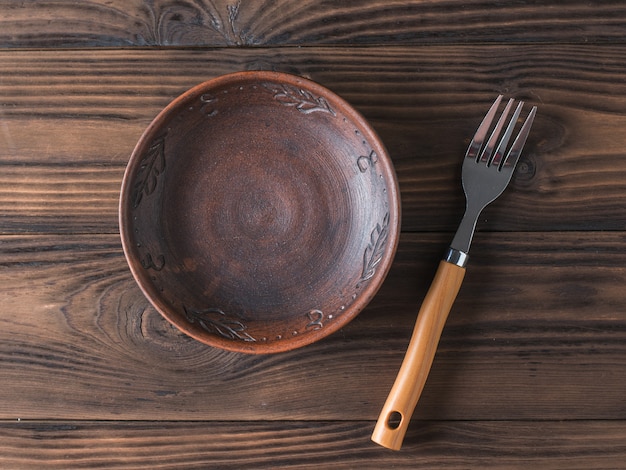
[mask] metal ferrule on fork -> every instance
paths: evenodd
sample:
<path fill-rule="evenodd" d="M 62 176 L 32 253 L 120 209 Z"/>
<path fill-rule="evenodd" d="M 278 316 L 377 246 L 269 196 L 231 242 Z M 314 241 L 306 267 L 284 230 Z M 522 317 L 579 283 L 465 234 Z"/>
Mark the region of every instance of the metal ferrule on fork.
<path fill-rule="evenodd" d="M 443 260 L 449 263 L 453 264 L 462 268 L 465 268 L 467 264 L 469 258 L 468 254 L 460 250 L 456 249 L 450 246 L 444 255 Z"/>

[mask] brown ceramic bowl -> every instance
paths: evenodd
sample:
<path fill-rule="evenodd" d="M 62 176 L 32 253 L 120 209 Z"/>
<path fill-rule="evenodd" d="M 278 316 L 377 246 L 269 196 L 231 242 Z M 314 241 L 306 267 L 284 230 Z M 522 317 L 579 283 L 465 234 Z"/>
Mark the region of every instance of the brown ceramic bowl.
<path fill-rule="evenodd" d="M 224 349 L 249 353 L 270 353 L 289 350 L 317 341 L 342 327 L 361 311 L 378 290 L 391 265 L 399 237 L 400 209 L 397 181 L 387 152 L 370 126 L 347 102 L 314 82 L 292 75 L 270 72 L 240 72 L 219 77 L 199 85 L 177 98 L 156 117 L 141 137 L 131 157 L 123 180 L 120 205 L 120 228 L 124 251 L 135 280 L 154 307 L 175 326 L 198 341 Z"/>

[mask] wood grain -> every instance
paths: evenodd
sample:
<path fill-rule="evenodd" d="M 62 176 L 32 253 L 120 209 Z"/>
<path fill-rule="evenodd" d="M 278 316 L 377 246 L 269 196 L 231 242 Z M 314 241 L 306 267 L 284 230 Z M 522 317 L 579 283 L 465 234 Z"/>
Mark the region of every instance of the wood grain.
<path fill-rule="evenodd" d="M 510 469 L 540 468 L 544 470 L 570 469 L 583 470 L 622 468 L 626 434 L 622 423 L 614 421 L 551 422 L 547 421 L 447 422 L 419 421 L 409 432 L 402 452 L 391 452 L 368 442 L 371 422 L 259 422 L 237 423 L 209 422 L 117 422 L 87 423 L 79 421 L 55 422 L 0 422 L 0 464 L 4 468 L 41 468 L 54 469 L 81 468 L 131 469 L 186 468 L 237 469 L 246 468 L 317 469 L 322 468 L 345 469 L 420 468 L 455 469 L 479 468 Z"/>
<path fill-rule="evenodd" d="M 142 131 L 164 106 L 189 87 L 222 73 L 249 68 L 285 70 L 308 76 L 339 93 L 361 111 L 381 135 L 394 161 L 401 187 L 404 231 L 454 231 L 465 206 L 460 183 L 460 157 L 493 96 L 501 92 L 541 107 L 519 168 L 507 193 L 483 214 L 479 230 L 625 230 L 626 206 L 620 202 L 624 191 L 624 166 L 626 90 L 622 77 L 626 72 L 623 56 L 626 46 L 490 46 L 344 49 L 334 48 L 193 51 L 116 50 L 99 52 L 96 57 L 89 51 L 0 51 L 0 163 L 2 167 L 0 191 L 0 232 L 5 233 L 37 232 L 112 233 L 117 232 L 117 194 L 125 164 Z"/>
<path fill-rule="evenodd" d="M 404 234 L 391 275 L 372 304 L 344 329 L 319 343 L 290 353 L 256 357 L 208 348 L 178 332 L 150 307 L 129 274 L 117 235 L 7 235 L 0 238 L 0 325 L 0 381 L 8 386 L 0 387 L 0 419 L 249 420 L 375 420 L 388 393 L 402 360 L 419 306 L 446 243 L 447 234 Z M 577 232 L 559 234 L 537 233 L 483 234 L 478 237 L 465 281 L 448 320 L 426 387 L 414 415 L 415 419 L 626 419 L 625 383 L 619 371 L 626 365 L 626 324 L 622 313 L 626 263 L 621 232 Z"/>
<path fill-rule="evenodd" d="M 623 469 L 626 413 L 624 286 L 626 278 L 625 134 L 626 110 L 625 2 L 452 0 L 258 0 L 64 0 L 28 1 L 6 0 L 0 8 L 0 406 L 0 468 L 235 468 L 443 468 Z M 309 77 L 348 99 L 375 127 L 388 147 L 400 178 L 404 234 L 389 278 L 370 306 L 345 328 L 320 343 L 288 354 L 249 356 L 208 348 L 176 331 L 151 308 L 132 279 L 122 253 L 117 227 L 117 203 L 122 174 L 135 143 L 154 116 L 175 97 L 201 81 L 229 72 L 256 69 L 280 70 Z M 539 113 L 512 186 L 481 218 L 464 283 L 448 319 L 432 369 L 400 453 L 373 445 L 369 437 L 404 355 L 418 309 L 463 210 L 459 160 L 486 108 L 499 93 L 539 105 Z"/>
<path fill-rule="evenodd" d="M 57 47 L 200 46 L 263 46 L 332 44 L 339 45 L 473 43 L 498 42 L 518 43 L 556 42 L 599 43 L 607 41 L 624 42 L 623 30 L 626 8 L 621 1 L 583 2 L 574 0 L 545 2 L 507 2 L 472 0 L 459 1 L 443 0 L 419 1 L 353 0 L 340 2 L 308 0 L 295 2 L 287 0 L 268 0 L 249 2 L 238 0 L 179 0 L 173 1 L 109 0 L 34 2 L 4 1 L 0 24 L 0 47 L 52 48 Z"/>

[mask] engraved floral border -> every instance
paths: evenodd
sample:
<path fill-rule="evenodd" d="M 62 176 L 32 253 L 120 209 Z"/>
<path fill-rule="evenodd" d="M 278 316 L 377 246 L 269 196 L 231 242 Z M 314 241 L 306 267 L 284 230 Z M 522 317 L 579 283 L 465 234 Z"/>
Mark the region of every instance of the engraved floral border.
<path fill-rule="evenodd" d="M 140 162 L 135 184 L 134 184 L 131 198 L 133 209 L 138 208 L 145 196 L 149 196 L 156 190 L 160 177 L 166 169 L 165 148 L 165 135 L 161 135 L 153 140 L 147 150 Z"/>
<path fill-rule="evenodd" d="M 303 114 L 308 114 L 318 112 L 327 113 L 336 116 L 336 113 L 324 97 L 318 96 L 311 92 L 303 88 L 285 84 L 265 83 L 263 86 L 273 93 L 273 97 L 284 106 L 293 107 Z"/>
<path fill-rule="evenodd" d="M 198 325 L 207 332 L 216 334 L 224 338 L 232 340 L 240 340 L 246 342 L 256 342 L 256 339 L 247 332 L 247 326 L 239 319 L 227 314 L 222 310 L 217 308 L 195 309 L 189 308 L 184 306 L 183 308 L 186 319 L 189 323 Z"/>
<path fill-rule="evenodd" d="M 165 133 L 155 138 L 151 143 L 140 161 L 136 178 L 131 195 L 131 201 L 133 210 L 137 210 L 145 198 L 151 196 L 156 190 L 162 175 L 166 168 L 165 145 Z M 165 257 L 161 254 L 154 254 L 147 250 L 141 238 L 141 234 L 138 228 L 134 226 L 134 233 L 136 248 L 140 251 L 139 260 L 142 267 L 147 270 L 161 271 L 165 265 Z M 136 215 L 133 218 L 134 222 L 137 218 Z"/>

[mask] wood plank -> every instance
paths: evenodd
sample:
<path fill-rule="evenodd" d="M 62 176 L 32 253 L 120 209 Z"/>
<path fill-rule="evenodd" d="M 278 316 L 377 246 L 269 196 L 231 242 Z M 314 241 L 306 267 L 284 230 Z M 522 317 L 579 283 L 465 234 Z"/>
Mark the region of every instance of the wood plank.
<path fill-rule="evenodd" d="M 0 419 L 89 419 L 188 420 L 371 420 L 376 417 L 392 383 L 406 347 L 419 304 L 447 241 L 448 234 L 404 234 L 390 277 L 372 304 L 344 329 L 320 343 L 288 353 L 266 356 L 251 356 L 211 349 L 179 333 L 151 308 L 131 278 L 116 235 L 0 236 L 0 383 Z M 626 255 L 623 250 L 624 232 L 482 234 L 476 239 L 470 269 L 445 329 L 432 372 L 414 418 L 419 419 L 625 419 L 626 322 L 623 313 L 623 287 L 626 280 Z"/>
<path fill-rule="evenodd" d="M 117 232 L 116 225 L 120 186 L 124 169 L 118 166 L 55 164 L 41 163 L 25 167 L 20 165 L 4 165 L 0 174 L 0 201 L 7 204 L 3 207 L 0 228 L 3 233 L 30 232 L 40 232 L 47 233 L 63 231 L 70 231 L 74 233 L 95 233 Z"/>
<path fill-rule="evenodd" d="M 589 43 L 609 41 L 623 42 L 623 29 L 626 9 L 622 1 L 590 2 L 568 1 L 535 3 L 468 0 L 461 1 L 439 0 L 421 1 L 353 0 L 339 4 L 330 0 L 305 0 L 297 2 L 286 0 L 269 0 L 250 2 L 238 0 L 218 0 L 198 2 L 189 0 L 166 1 L 110 0 L 27 2 L 13 0 L 4 2 L 0 18 L 0 47 L 118 47 L 141 46 L 243 46 L 341 44 L 345 45 L 474 43 L 495 42 L 566 42 Z"/>
<path fill-rule="evenodd" d="M 387 146 L 396 167 L 401 187 L 404 231 L 453 231 L 465 207 L 458 174 L 461 155 L 490 101 L 499 92 L 525 99 L 541 108 L 514 181 L 500 202 L 487 210 L 479 226 L 483 230 L 623 230 L 626 226 L 625 188 L 624 184 L 626 136 L 622 131 L 626 124 L 625 46 L 548 46 L 490 46 L 344 49 L 336 48 L 157 51 L 153 50 L 79 51 L 0 51 L 0 159 L 3 187 L 0 193 L 0 233 L 43 232 L 117 232 L 116 198 L 125 164 L 139 136 L 152 118 L 172 99 L 191 86 L 216 75 L 248 68 L 269 68 L 292 71 L 313 78 L 342 95 L 370 120 Z M 64 175 L 63 167 L 72 168 L 74 175 Z"/>
<path fill-rule="evenodd" d="M 366 421 L 330 422 L 259 422 L 237 423 L 211 422 L 63 422 L 0 422 L 0 465 L 4 468 L 36 469 L 99 468 L 115 469 L 204 468 L 234 469 L 249 468 L 313 469 L 326 468 L 341 469 L 424 468 L 451 469 L 484 468 L 503 469 L 526 468 L 586 470 L 622 468 L 626 437 L 625 423 L 621 421 L 588 421 L 420 422 L 410 429 L 400 452 L 392 452 L 377 446 L 369 440 L 372 423 Z"/>
<path fill-rule="evenodd" d="M 0 91 L 3 118 L 34 118 L 119 120 L 126 121 L 141 119 L 147 122 L 171 100 L 190 87 L 220 74 L 251 69 L 268 69 L 298 74 L 320 82 L 345 98 L 373 120 L 382 119 L 402 122 L 429 118 L 433 121 L 484 114 L 484 101 L 492 98 L 495 91 L 543 105 L 545 119 L 559 138 L 563 138 L 562 126 L 571 123 L 553 112 L 561 108 L 584 112 L 619 114 L 626 100 L 626 85 L 620 80 L 626 67 L 622 59 L 626 45 L 540 45 L 489 45 L 406 47 L 383 46 L 363 48 L 334 47 L 222 49 L 161 49 L 73 50 L 0 50 Z"/>

